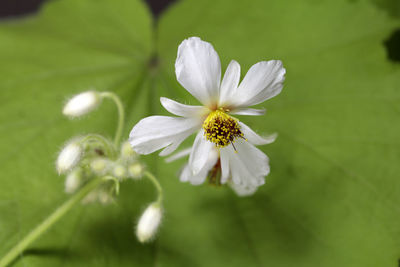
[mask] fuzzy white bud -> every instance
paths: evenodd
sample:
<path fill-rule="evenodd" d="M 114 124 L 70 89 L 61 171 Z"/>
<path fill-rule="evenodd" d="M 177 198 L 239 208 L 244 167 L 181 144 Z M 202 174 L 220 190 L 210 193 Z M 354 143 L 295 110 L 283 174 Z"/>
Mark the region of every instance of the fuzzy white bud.
<path fill-rule="evenodd" d="M 94 91 L 87 91 L 74 96 L 67 102 L 63 109 L 63 113 L 65 116 L 72 117 L 79 117 L 88 113 L 92 111 L 100 104 L 101 100 L 100 94 L 98 92 Z"/>
<path fill-rule="evenodd" d="M 59 155 L 56 162 L 56 167 L 59 174 L 61 174 L 65 173 L 75 167 L 80 160 L 82 155 L 83 151 L 81 147 L 78 143 L 72 142 L 68 144 L 62 149 L 62 150 Z"/>
<path fill-rule="evenodd" d="M 144 168 L 142 164 L 138 162 L 136 162 L 128 166 L 128 173 L 130 177 L 137 179 L 142 177 L 143 175 Z"/>
<path fill-rule="evenodd" d="M 137 158 L 137 154 L 132 148 L 129 142 L 127 141 L 128 142 L 124 142 L 121 147 L 121 156 L 125 158 Z"/>
<path fill-rule="evenodd" d="M 123 178 L 127 176 L 127 171 L 125 167 L 123 165 L 119 164 L 115 164 L 113 168 L 113 175 L 118 178 Z"/>
<path fill-rule="evenodd" d="M 82 179 L 82 173 L 81 169 L 78 168 L 69 173 L 66 178 L 65 183 L 65 192 L 70 194 L 75 192 L 81 185 Z"/>
<path fill-rule="evenodd" d="M 136 233 L 138 240 L 143 243 L 152 240 L 156 234 L 160 225 L 162 217 L 162 209 L 159 204 L 155 203 L 151 203 L 146 209 L 140 218 L 137 226 Z"/>
<path fill-rule="evenodd" d="M 109 161 L 103 158 L 95 158 L 90 164 L 90 166 L 93 172 L 99 175 L 101 175 L 105 173 L 108 170 L 110 163 Z"/>

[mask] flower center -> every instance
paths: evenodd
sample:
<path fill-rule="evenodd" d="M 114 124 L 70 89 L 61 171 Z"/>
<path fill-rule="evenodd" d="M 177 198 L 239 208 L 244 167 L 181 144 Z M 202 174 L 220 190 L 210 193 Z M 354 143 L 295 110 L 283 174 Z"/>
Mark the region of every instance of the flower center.
<path fill-rule="evenodd" d="M 243 137 L 243 133 L 241 131 L 237 120 L 233 118 L 221 110 L 215 110 L 210 113 L 203 123 L 203 127 L 205 131 L 204 135 L 205 135 L 206 139 L 216 144 L 216 146 L 221 148 L 234 143 L 236 138 Z"/>

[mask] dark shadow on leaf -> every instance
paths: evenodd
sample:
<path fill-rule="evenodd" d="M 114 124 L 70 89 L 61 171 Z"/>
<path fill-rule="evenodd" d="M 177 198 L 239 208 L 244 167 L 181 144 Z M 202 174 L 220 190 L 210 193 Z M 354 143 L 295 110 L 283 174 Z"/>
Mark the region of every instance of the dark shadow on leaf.
<path fill-rule="evenodd" d="M 400 29 L 398 29 L 394 31 L 384 43 L 385 48 L 387 53 L 388 58 L 392 61 L 398 63 L 400 62 Z"/>
<path fill-rule="evenodd" d="M 27 0 L 23 1 L 7 0 L 2 0 L 0 6 L 0 18 L 20 18 L 27 15 L 33 15 L 40 9 L 41 5 L 46 1 L 42 0 Z"/>
<path fill-rule="evenodd" d="M 71 249 L 61 248 L 50 248 L 44 247 L 42 248 L 32 248 L 28 249 L 23 252 L 23 257 L 50 257 L 63 259 L 68 260 L 73 258 L 74 259 L 78 259 L 82 256 L 76 251 L 71 251 Z M 10 265 L 10 266 L 14 266 L 21 258 L 22 257 L 17 257 Z"/>
<path fill-rule="evenodd" d="M 391 17 L 398 18 L 400 18 L 400 1 L 396 0 L 370 0 L 374 5 L 388 13 Z"/>
<path fill-rule="evenodd" d="M 400 18 L 400 1 L 396 0 L 370 0 L 370 4 L 371 3 L 377 8 L 382 10 L 388 14 L 390 16 L 394 18 Z M 347 0 L 351 3 L 357 3 L 362 1 L 356 0 Z"/>
<path fill-rule="evenodd" d="M 156 19 L 173 3 L 177 1 L 175 0 L 146 0 L 146 2 L 152 12 L 154 18 Z"/>
<path fill-rule="evenodd" d="M 13 0 L 2 0 L 0 7 L 0 17 L 13 17 L 31 14 L 37 12 L 45 1 L 46 0 L 21 0 L 17 1 Z M 155 19 L 156 19 L 173 3 L 177 0 L 146 0 L 146 2 L 152 12 Z"/>
<path fill-rule="evenodd" d="M 68 259 L 68 258 L 80 256 L 78 255 L 80 254 L 75 251 L 71 251 L 70 249 L 58 248 L 32 248 L 24 251 L 24 256 L 28 256 L 33 255 L 51 257 L 63 257 Z"/>

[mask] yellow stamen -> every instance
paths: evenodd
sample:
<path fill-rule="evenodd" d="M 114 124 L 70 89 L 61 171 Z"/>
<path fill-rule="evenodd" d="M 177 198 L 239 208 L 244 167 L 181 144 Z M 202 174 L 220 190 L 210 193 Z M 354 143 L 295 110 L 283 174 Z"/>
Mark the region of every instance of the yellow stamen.
<path fill-rule="evenodd" d="M 243 133 L 240 131 L 240 127 L 238 121 L 227 114 L 221 110 L 215 110 L 210 113 L 203 123 L 203 127 L 205 131 L 204 135 L 205 135 L 206 139 L 216 144 L 216 146 L 221 148 L 226 146 L 230 144 L 234 145 L 233 144 L 238 137 L 243 137 Z"/>

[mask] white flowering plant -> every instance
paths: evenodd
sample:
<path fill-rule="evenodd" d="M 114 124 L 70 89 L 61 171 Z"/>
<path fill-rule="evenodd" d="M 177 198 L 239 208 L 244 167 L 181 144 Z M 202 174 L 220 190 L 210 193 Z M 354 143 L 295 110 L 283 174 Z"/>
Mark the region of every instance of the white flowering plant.
<path fill-rule="evenodd" d="M 0 19 L 0 265 L 39 267 L 78 266 L 233 266 L 395 266 L 399 260 L 400 218 L 397 208 L 400 202 L 400 190 L 398 89 L 400 82 L 398 0 L 366 0 L 282 1 L 178 0 L 156 19 L 145 4 L 165 1 L 119 0 L 58 0 L 45 2 L 37 12 L 28 17 Z M 114 135 L 120 120 L 111 97 L 112 93 L 120 99 L 126 114 L 117 146 Z M 159 188 L 163 191 L 161 205 L 157 205 Z M 11 1 L 0 1 L 0 18 L 4 14 L 3 4 Z M 156 183 L 151 182 L 145 172 L 153 173 Z M 12 7 L 16 7 L 26 0 L 14 1 Z M 260 77 L 271 77 L 270 83 Z"/>
<path fill-rule="evenodd" d="M 118 124 L 113 142 L 100 134 L 89 134 L 72 138 L 61 150 L 56 161 L 57 172 L 61 175 L 66 175 L 65 184 L 65 192 L 74 195 L 24 238 L 0 260 L 0 265 L 7 265 L 32 242 L 65 214 L 77 203 L 99 202 L 103 204 L 111 203 L 119 193 L 120 183 L 128 179 L 140 179 L 147 176 L 158 192 L 157 200 L 147 207 L 140 218 L 136 230 L 138 241 L 145 243 L 154 239 L 160 225 L 163 214 L 163 203 L 162 187 L 154 175 L 149 172 L 141 162 L 138 154 L 148 154 L 164 147 L 159 156 L 170 155 L 190 135 L 198 131 L 193 147 L 169 157 L 168 162 L 190 154 L 189 163 L 185 165 L 180 175 L 180 180 L 200 185 L 208 176 L 210 183 L 219 185 L 228 183 L 241 197 L 253 194 L 260 185 L 264 184 L 264 178 L 270 171 L 268 156 L 253 146 L 272 143 L 276 139 L 276 134 L 265 137 L 261 137 L 232 115 L 262 115 L 264 110 L 249 108 L 279 94 L 283 86 L 285 70 L 280 61 L 275 60 L 258 63 L 252 66 L 239 86 L 240 65 L 233 59 L 220 83 L 221 67 L 218 55 L 210 43 L 203 41 L 196 36 L 183 41 L 179 48 L 175 66 L 177 79 L 185 88 L 201 102 L 204 106 L 188 106 L 164 97 L 160 99 L 163 106 L 170 112 L 179 117 L 154 116 L 145 118 L 133 127 L 127 142 L 120 143 L 124 126 L 125 114 L 122 102 L 116 94 L 108 92 L 87 91 L 74 96 L 65 103 L 62 113 L 72 119 L 81 117 L 95 110 L 105 98 L 115 102 L 118 112 Z"/>

